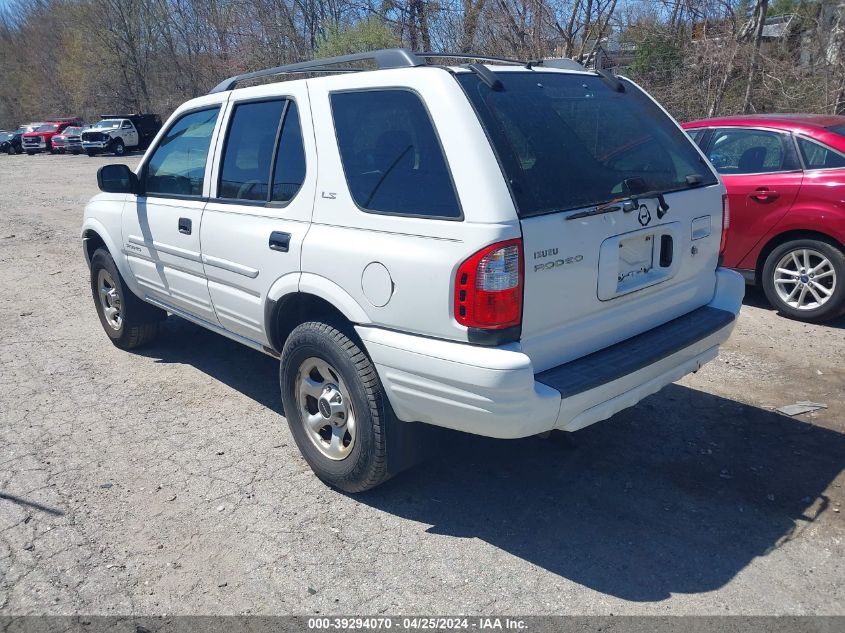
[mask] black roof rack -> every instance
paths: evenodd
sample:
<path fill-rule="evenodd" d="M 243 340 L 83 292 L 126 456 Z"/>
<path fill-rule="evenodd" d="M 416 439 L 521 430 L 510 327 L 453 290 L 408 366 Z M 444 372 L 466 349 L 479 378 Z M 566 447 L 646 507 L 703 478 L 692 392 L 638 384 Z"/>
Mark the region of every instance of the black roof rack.
<path fill-rule="evenodd" d="M 419 57 L 433 59 L 460 59 L 480 61 L 489 61 L 507 64 L 521 65 L 524 66 L 528 62 L 514 59 L 497 57 L 491 56 L 462 53 L 448 53 L 423 52 L 419 53 L 414 53 Z"/>
<path fill-rule="evenodd" d="M 216 86 L 210 93 L 222 92 L 233 89 L 237 83 L 248 80 L 289 73 L 320 72 L 350 72 L 360 70 L 348 68 L 340 69 L 326 67 L 363 61 L 370 61 L 375 63 L 378 69 L 412 67 L 425 65 L 425 61 L 406 49 L 396 48 L 385 49 L 362 53 L 325 58 L 285 65 L 230 77 Z"/>
<path fill-rule="evenodd" d="M 427 52 L 415 53 L 403 48 L 394 48 L 326 58 L 284 65 L 234 76 L 223 81 L 210 91 L 213 93 L 222 92 L 234 89 L 237 84 L 244 81 L 285 74 L 312 73 L 339 73 L 360 72 L 365 69 L 349 67 L 338 67 L 339 65 L 365 61 L 374 63 L 378 69 L 410 68 L 427 65 L 425 59 L 461 59 L 519 65 L 529 68 L 538 65 L 554 68 L 570 70 L 587 70 L 579 63 L 570 59 L 552 59 L 528 61 L 465 53 L 441 53 Z"/>

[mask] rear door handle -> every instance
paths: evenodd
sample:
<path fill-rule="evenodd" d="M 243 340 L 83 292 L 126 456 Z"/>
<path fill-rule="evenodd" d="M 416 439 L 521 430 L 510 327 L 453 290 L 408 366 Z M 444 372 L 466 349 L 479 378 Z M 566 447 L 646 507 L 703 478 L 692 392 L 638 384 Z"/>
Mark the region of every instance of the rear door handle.
<path fill-rule="evenodd" d="M 191 219 L 187 218 L 179 218 L 178 223 L 178 228 L 179 232 L 183 234 L 190 235 L 192 231 L 192 223 Z"/>
<path fill-rule="evenodd" d="M 269 241 L 269 247 L 271 250 L 283 252 L 288 252 L 290 243 L 291 236 L 289 233 L 283 232 L 273 231 L 270 236 Z"/>
<path fill-rule="evenodd" d="M 768 189 L 764 187 L 760 187 L 750 194 L 749 197 L 759 202 L 768 202 L 773 201 L 778 198 L 780 194 L 776 191 Z"/>

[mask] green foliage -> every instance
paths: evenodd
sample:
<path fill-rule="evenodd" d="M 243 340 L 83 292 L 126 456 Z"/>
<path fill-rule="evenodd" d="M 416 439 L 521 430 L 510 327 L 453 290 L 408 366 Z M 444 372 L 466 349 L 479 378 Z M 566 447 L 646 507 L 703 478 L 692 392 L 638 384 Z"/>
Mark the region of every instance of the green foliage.
<path fill-rule="evenodd" d="M 350 26 L 341 27 L 335 24 L 326 27 L 322 36 L 318 42 L 315 51 L 315 57 L 321 58 L 355 53 L 399 46 L 399 40 L 385 20 L 375 17 L 370 17 Z"/>
<path fill-rule="evenodd" d="M 684 63 L 684 52 L 674 38 L 665 33 L 650 33 L 639 43 L 635 56 L 630 68 L 631 73 L 636 76 L 645 77 L 670 74 Z"/>

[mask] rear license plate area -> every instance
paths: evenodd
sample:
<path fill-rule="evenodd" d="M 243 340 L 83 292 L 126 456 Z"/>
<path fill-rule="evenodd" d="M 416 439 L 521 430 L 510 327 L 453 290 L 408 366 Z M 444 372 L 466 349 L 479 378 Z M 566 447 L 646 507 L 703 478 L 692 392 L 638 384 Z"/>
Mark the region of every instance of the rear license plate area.
<path fill-rule="evenodd" d="M 677 222 L 617 236 L 606 239 L 601 246 L 599 258 L 599 272 L 597 293 L 600 300 L 609 300 L 662 282 L 674 276 L 677 266 L 676 246 L 679 242 L 677 238 Z"/>

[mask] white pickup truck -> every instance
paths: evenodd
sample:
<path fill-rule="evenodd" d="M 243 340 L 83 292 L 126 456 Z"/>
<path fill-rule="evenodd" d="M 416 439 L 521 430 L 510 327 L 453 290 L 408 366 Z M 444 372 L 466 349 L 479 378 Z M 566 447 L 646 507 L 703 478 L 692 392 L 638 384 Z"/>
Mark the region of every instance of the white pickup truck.
<path fill-rule="evenodd" d="M 348 492 L 369 489 L 406 466 L 415 423 L 427 423 L 496 438 L 518 438 L 553 430 L 574 431 L 609 417 L 712 360 L 734 326 L 744 292 L 743 277 L 718 265 L 728 217 L 724 185 L 694 143 L 653 99 L 627 78 L 589 71 L 569 59 L 515 63 L 505 60 L 444 66 L 427 63 L 434 55 L 392 49 L 279 67 L 226 80 L 211 93 L 178 107 L 134 171 L 123 165 L 105 165 L 97 175 L 101 192 L 86 206 L 82 235 L 94 302 L 103 328 L 115 345 L 126 349 L 152 341 L 166 315 L 174 314 L 280 359 L 280 392 L 290 430 L 307 462 L 321 479 Z M 242 80 L 328 69 L 362 60 L 380 68 L 234 89 Z"/>
<path fill-rule="evenodd" d="M 90 156 L 94 156 L 100 153 L 112 153 L 117 156 L 122 156 L 128 151 L 147 148 L 157 132 L 161 129 L 161 121 L 158 115 L 147 114 L 143 115 L 104 115 L 100 121 L 83 131 L 81 135 L 82 149 Z"/>

